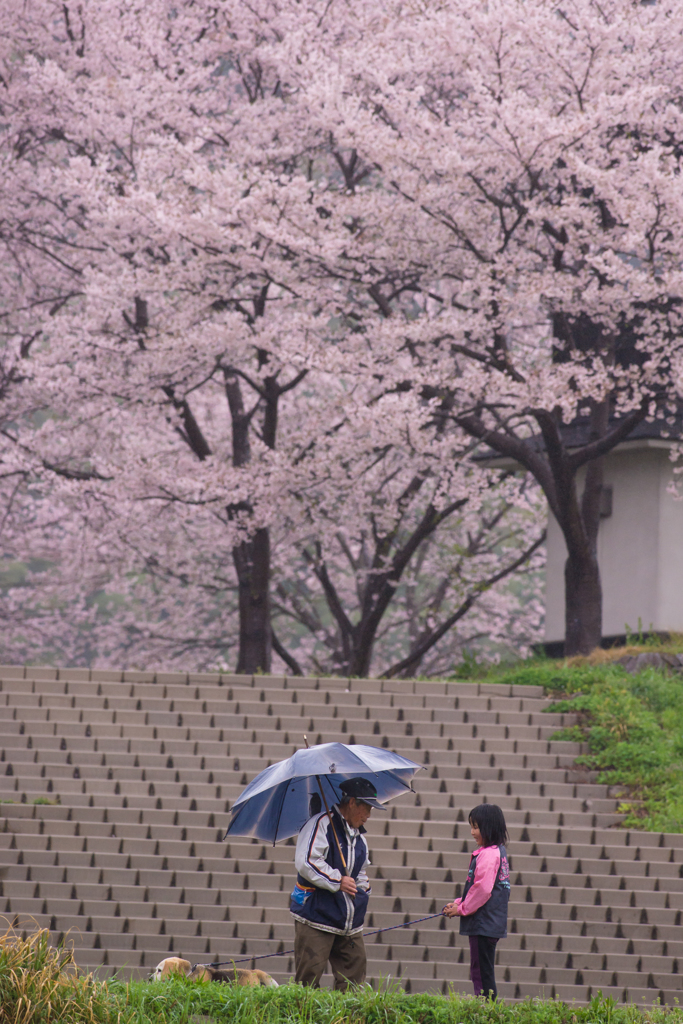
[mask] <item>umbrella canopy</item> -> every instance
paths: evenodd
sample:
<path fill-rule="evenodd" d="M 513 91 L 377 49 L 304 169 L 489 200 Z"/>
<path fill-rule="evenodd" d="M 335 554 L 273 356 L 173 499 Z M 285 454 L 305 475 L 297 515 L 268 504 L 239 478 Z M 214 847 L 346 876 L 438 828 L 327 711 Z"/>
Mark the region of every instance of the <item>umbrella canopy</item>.
<path fill-rule="evenodd" d="M 422 766 L 388 750 L 357 744 L 327 743 L 299 750 L 290 757 L 263 770 L 245 789 L 234 804 L 225 838 L 237 836 L 247 836 L 274 843 L 295 836 L 311 815 L 322 809 L 318 781 L 330 806 L 341 799 L 340 783 L 354 777 L 367 778 L 376 788 L 379 801 L 383 803 L 410 790 L 412 777 Z"/>

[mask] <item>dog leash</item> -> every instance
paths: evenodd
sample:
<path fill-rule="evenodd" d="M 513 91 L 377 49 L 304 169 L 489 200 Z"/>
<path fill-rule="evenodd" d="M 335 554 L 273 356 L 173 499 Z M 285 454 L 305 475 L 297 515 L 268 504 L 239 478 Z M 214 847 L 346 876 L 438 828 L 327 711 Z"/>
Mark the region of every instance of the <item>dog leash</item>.
<path fill-rule="evenodd" d="M 194 965 L 198 967 L 217 967 L 237 964 L 243 962 L 249 962 L 272 957 L 293 955 L 294 949 L 279 952 L 239 958 L 221 962 L 205 963 Z M 422 918 L 396 925 L 373 930 L 364 934 L 364 938 L 379 934 L 393 930 L 409 928 L 422 922 L 443 916 L 443 912 L 439 912 Z"/>

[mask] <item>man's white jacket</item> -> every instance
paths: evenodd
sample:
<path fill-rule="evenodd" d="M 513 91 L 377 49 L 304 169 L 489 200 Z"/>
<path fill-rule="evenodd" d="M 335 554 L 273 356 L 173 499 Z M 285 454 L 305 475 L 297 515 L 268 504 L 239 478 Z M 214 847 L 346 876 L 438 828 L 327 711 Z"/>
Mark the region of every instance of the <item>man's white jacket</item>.
<path fill-rule="evenodd" d="M 291 896 L 290 911 L 296 919 L 321 930 L 348 935 L 361 931 L 371 887 L 365 867 L 370 863 L 364 830 L 350 827 L 336 805 L 331 810 L 332 822 L 326 812 L 315 815 L 302 827 L 298 838 L 295 857 L 297 882 Z M 332 829 L 334 827 L 346 861 L 348 874 L 356 881 L 357 893 L 354 899 L 339 890 L 343 873 L 341 860 Z"/>

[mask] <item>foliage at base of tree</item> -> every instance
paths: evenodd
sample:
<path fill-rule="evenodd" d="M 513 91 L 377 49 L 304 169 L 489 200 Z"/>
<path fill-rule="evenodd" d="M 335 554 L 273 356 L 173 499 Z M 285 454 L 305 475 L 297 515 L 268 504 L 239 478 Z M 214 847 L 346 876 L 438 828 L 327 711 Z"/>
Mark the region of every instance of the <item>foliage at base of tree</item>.
<path fill-rule="evenodd" d="M 615 660 L 626 652 L 633 654 L 656 650 L 663 653 L 681 649 L 683 644 L 672 643 L 663 645 L 643 645 L 606 652 L 595 652 L 595 656 L 560 661 L 534 659 L 485 677 L 497 682 L 538 685 L 558 697 L 548 710 L 578 714 L 578 724 L 555 733 L 553 739 L 583 742 L 589 752 L 578 757 L 576 762 L 597 774 L 597 781 L 610 785 L 622 800 L 622 809 L 625 814 L 624 827 L 650 831 L 683 832 L 683 676 L 649 668 L 632 676 Z"/>
<path fill-rule="evenodd" d="M 49 931 L 40 930 L 24 939 L 10 931 L 0 938 L 0 1024 L 47 1024 L 58 1020 L 62 1024 L 208 1024 L 227 1020 L 247 1024 L 409 1024 L 683 1024 L 683 1009 L 677 1007 L 621 1005 L 597 995 L 588 1005 L 567 1004 L 556 1000 L 528 999 L 518 1003 L 494 1002 L 455 993 L 448 995 L 409 995 L 397 986 L 385 985 L 379 993 L 368 986 L 344 994 L 289 985 L 274 989 L 248 989 L 210 983 L 193 983 L 181 978 L 166 982 L 99 982 L 92 976 L 77 972 L 71 950 L 49 946 Z"/>

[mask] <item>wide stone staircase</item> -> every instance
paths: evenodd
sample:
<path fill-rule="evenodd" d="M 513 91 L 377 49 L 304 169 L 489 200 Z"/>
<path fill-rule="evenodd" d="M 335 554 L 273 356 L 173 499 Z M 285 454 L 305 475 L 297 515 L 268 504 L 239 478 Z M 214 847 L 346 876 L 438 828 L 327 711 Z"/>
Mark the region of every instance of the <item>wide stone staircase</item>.
<path fill-rule="evenodd" d="M 231 805 L 246 784 L 265 766 L 290 755 L 303 741 L 365 743 L 392 749 L 423 764 L 412 793 L 393 802 L 387 814 L 375 813 L 368 824 L 373 887 L 367 932 L 434 914 L 462 888 L 472 847 L 466 815 L 474 805 L 487 801 L 501 804 L 509 826 L 512 891 L 508 937 L 499 944 L 497 976 L 501 995 L 512 1000 L 537 995 L 586 1002 L 600 990 L 620 1001 L 672 1003 L 683 997 L 681 903 L 683 888 L 683 836 L 620 830 L 616 799 L 573 764 L 580 745 L 550 739 L 572 717 L 545 712 L 549 702 L 536 687 L 467 683 L 196 675 L 0 667 L 0 916 L 21 932 L 39 925 L 75 945 L 77 964 L 105 976 L 145 977 L 164 955 L 182 955 L 196 964 L 291 950 L 294 934 L 287 901 L 293 882 L 293 840 L 273 847 L 251 840 L 223 841 Z M 399 981 L 408 991 L 470 991 L 467 940 L 458 935 L 457 922 L 435 919 L 368 938 L 369 979 Z M 293 959 L 288 954 L 257 962 L 282 983 L 292 975 Z"/>

